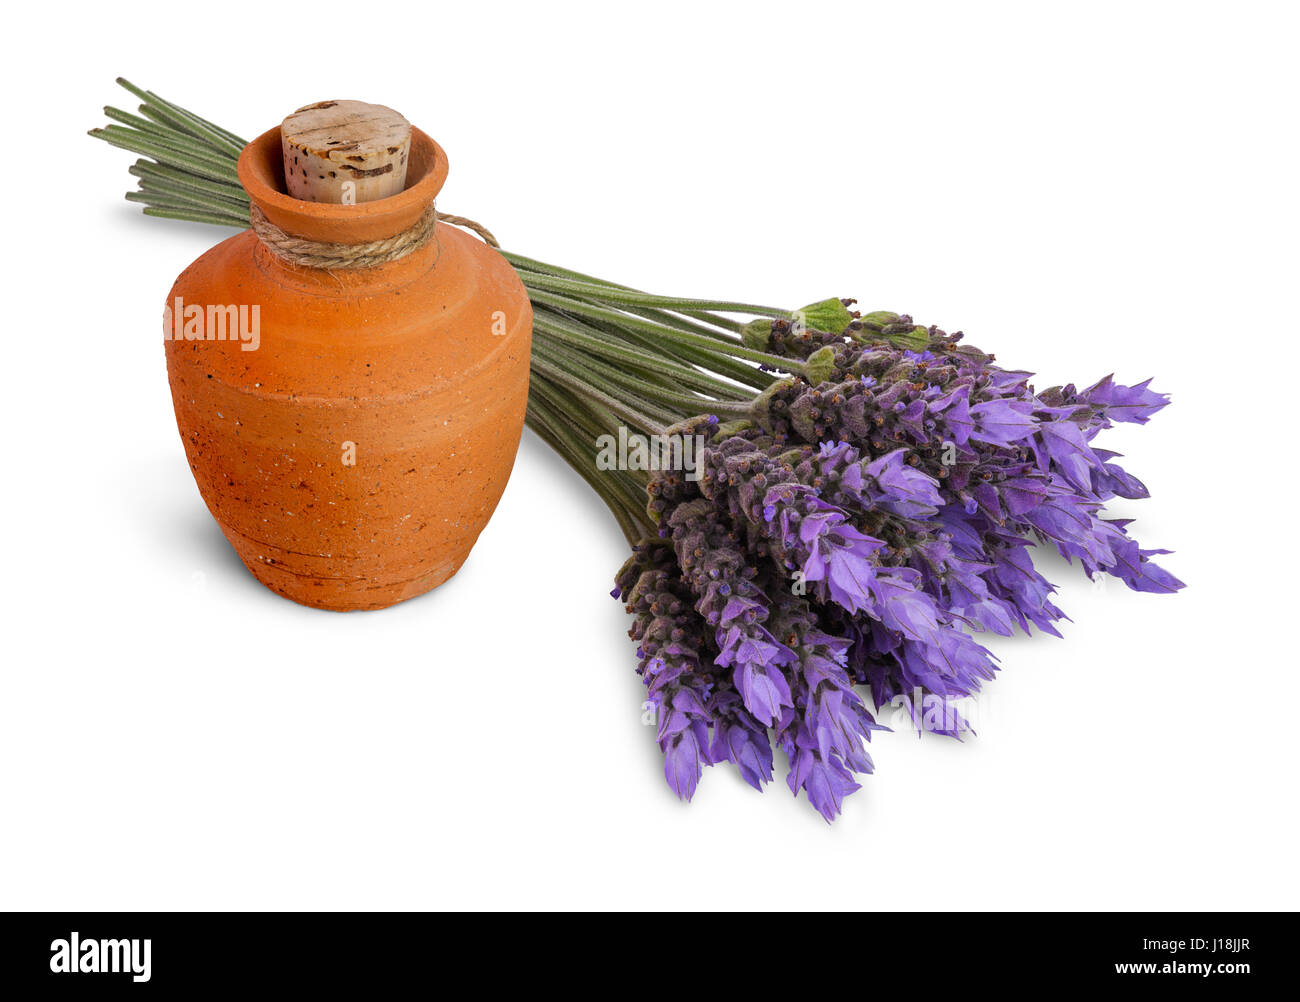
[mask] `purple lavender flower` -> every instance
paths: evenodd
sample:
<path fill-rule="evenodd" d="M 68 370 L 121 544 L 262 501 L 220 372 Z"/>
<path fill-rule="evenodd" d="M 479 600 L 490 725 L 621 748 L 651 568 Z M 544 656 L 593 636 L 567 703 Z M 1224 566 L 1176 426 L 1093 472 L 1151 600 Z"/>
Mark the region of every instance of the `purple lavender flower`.
<path fill-rule="evenodd" d="M 704 767 L 712 763 L 709 747 L 709 728 L 714 720 L 706 706 L 714 683 L 700 661 L 699 651 L 693 643 L 700 633 L 689 602 L 682 599 L 684 590 L 668 548 L 652 543 L 642 545 L 619 573 L 617 591 L 636 618 L 631 634 L 638 642 L 639 670 L 648 689 L 648 702 L 655 710 L 658 723 L 657 738 L 665 757 L 665 778 L 678 797 L 688 800 L 693 796 Z"/>
<path fill-rule="evenodd" d="M 1105 518 L 1104 503 L 1112 497 L 1145 498 L 1147 489 L 1094 440 L 1116 421 L 1143 423 L 1168 402 L 1146 383 L 1125 387 L 1108 377 L 1083 391 L 1068 386 L 1035 393 L 1028 372 L 999 368 L 993 357 L 895 314 L 854 315 L 840 333 L 801 330 L 779 321 L 746 328 L 765 350 L 807 361 L 799 370 L 815 375 L 776 382 L 753 403 L 754 421 L 719 427 L 714 418 L 694 418 L 689 427 L 709 436 L 698 484 L 664 471 L 651 478 L 648 511 L 663 538 L 643 544 L 620 576 L 618 592 L 629 604 L 650 702 L 657 708 L 667 781 L 683 798 L 693 794 L 705 765 L 731 761 L 749 784 L 761 789 L 773 776 L 770 726 L 789 763 L 787 782 L 830 821 L 873 766 L 865 745 L 878 726 L 855 686 L 864 686 L 876 709 L 903 695 L 918 728 L 959 736 L 969 726 L 951 711 L 952 700 L 974 694 L 996 671 L 996 660 L 971 634 L 1006 635 L 1033 627 L 1055 635 L 1063 613 L 1050 601 L 1055 588 L 1034 569 L 1031 543 L 1049 544 L 1090 574 L 1111 573 L 1138 591 L 1171 592 L 1183 585 L 1151 559 L 1167 551 L 1141 548 L 1123 520 Z M 849 305 L 828 300 L 818 307 L 828 318 Z"/>
<path fill-rule="evenodd" d="M 1128 422 L 1145 424 L 1154 413 L 1169 404 L 1169 396 L 1149 390 L 1150 378 L 1132 387 L 1114 383 L 1113 376 L 1108 376 L 1077 395 L 1078 400 L 1092 408 L 1108 428 L 1110 422 Z"/>
<path fill-rule="evenodd" d="M 798 665 L 794 677 L 794 704 L 785 709 L 777 726 L 777 740 L 790 764 L 786 782 L 794 795 L 802 789 L 816 809 L 830 822 L 841 811 L 843 799 L 860 787 L 852 774 L 870 774 L 874 766 L 864 747 L 872 731 L 880 729 L 856 692 L 845 665 L 849 642 L 819 630 L 815 614 L 807 601 L 773 585 L 768 588 L 773 597 L 772 623 L 798 655 Z"/>
<path fill-rule="evenodd" d="M 1033 435 L 1038 426 L 1032 416 L 1033 406 L 1031 402 L 1017 399 L 996 398 L 975 405 L 968 410 L 971 424 L 970 439 L 994 445 L 1011 446 Z"/>
<path fill-rule="evenodd" d="M 708 708 L 715 721 L 714 734 L 709 753 L 712 762 L 731 762 L 738 768 L 743 779 L 756 789 L 762 790 L 764 784 L 772 780 L 773 764 L 772 749 L 767 729 L 758 723 L 745 707 L 742 698 L 734 688 L 719 685 Z"/>
<path fill-rule="evenodd" d="M 734 669 L 734 681 L 747 709 L 765 726 L 774 722 L 782 706 L 789 705 L 791 694 L 782 668 L 794 661 L 794 654 L 770 634 L 763 625 L 767 617 L 767 599 L 752 579 L 754 575 L 724 516 L 706 500 L 700 499 L 680 504 L 669 517 L 673 541 L 682 572 L 696 598 L 695 609 L 714 630 L 719 653 L 714 662 L 721 667 Z"/>

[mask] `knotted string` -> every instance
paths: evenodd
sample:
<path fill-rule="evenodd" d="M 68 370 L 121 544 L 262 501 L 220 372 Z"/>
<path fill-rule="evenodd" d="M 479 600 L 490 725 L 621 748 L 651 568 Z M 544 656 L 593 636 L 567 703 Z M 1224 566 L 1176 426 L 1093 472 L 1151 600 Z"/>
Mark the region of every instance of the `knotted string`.
<path fill-rule="evenodd" d="M 350 244 L 314 241 L 292 236 L 271 222 L 256 204 L 250 205 L 250 225 L 256 235 L 269 250 L 284 261 L 300 266 L 327 270 L 356 269 L 373 267 L 398 260 L 421 248 L 433 238 L 437 223 L 444 222 L 472 230 L 491 247 L 499 248 L 499 244 L 491 232 L 480 224 L 468 218 L 437 212 L 432 202 L 412 227 L 391 237 L 359 244 Z"/>

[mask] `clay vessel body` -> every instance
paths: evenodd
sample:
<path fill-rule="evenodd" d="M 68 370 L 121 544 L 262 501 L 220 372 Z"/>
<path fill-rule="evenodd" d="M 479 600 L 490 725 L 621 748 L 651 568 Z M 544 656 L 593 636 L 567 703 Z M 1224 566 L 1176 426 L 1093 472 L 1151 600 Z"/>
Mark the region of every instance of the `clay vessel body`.
<path fill-rule="evenodd" d="M 176 419 L 193 475 L 209 510 L 249 570 L 268 588 L 299 603 L 332 610 L 378 609 L 431 590 L 458 571 L 501 497 L 512 467 L 525 418 L 532 316 L 526 289 L 500 254 L 461 230 L 440 224 L 427 245 L 395 261 L 360 269 L 321 270 L 284 262 L 251 231 L 226 239 L 181 273 L 168 295 L 164 345 Z M 429 137 L 414 129 L 406 190 L 392 197 L 358 205 L 316 204 L 285 195 L 278 128 L 250 143 L 239 160 L 240 179 L 253 201 L 284 232 L 307 240 L 354 244 L 394 237 L 415 225 L 446 179 L 447 157 Z"/>

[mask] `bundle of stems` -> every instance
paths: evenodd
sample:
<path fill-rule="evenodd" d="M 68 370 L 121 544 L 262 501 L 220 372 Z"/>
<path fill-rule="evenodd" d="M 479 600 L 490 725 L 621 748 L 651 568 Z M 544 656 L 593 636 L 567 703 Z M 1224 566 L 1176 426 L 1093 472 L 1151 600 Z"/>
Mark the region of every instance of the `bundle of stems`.
<path fill-rule="evenodd" d="M 525 284 L 535 313 L 527 424 L 602 497 L 630 542 L 655 534 L 646 515 L 646 471 L 596 469 L 597 438 L 622 426 L 649 436 L 663 436 L 676 422 L 704 413 L 728 417 L 747 417 L 753 399 L 778 378 L 773 372 L 802 374 L 803 362 L 748 347 L 740 336 L 747 318 L 789 318 L 791 311 L 753 304 L 655 295 L 502 250 Z M 235 163 L 247 142 L 233 133 L 121 77 L 116 82 L 140 100 L 137 115 L 108 105 L 103 111 L 113 124 L 89 131 L 91 136 L 141 156 L 129 169 L 139 184 L 125 199 L 142 205 L 146 215 L 241 228 L 249 227 L 249 200 L 238 179 Z"/>

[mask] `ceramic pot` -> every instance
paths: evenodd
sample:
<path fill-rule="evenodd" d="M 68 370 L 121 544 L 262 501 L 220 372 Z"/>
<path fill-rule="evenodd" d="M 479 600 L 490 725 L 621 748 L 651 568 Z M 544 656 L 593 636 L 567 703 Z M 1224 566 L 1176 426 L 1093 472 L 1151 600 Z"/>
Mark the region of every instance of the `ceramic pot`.
<path fill-rule="evenodd" d="M 285 263 L 248 230 L 207 251 L 178 277 L 169 295 L 165 326 L 167 366 L 178 427 L 201 497 L 246 566 L 268 588 L 299 603 L 332 610 L 378 609 L 429 591 L 457 572 L 495 508 L 509 478 L 526 414 L 532 314 L 526 290 L 509 264 L 494 250 L 452 225 L 438 225 L 430 242 L 399 260 L 361 269 L 327 271 Z M 278 127 L 249 144 L 238 161 L 239 178 L 254 203 L 282 231 L 311 241 L 356 244 L 394 236 L 416 225 L 447 177 L 447 156 L 427 134 L 413 129 L 406 190 L 395 196 L 354 206 L 305 202 L 285 194 Z"/>

